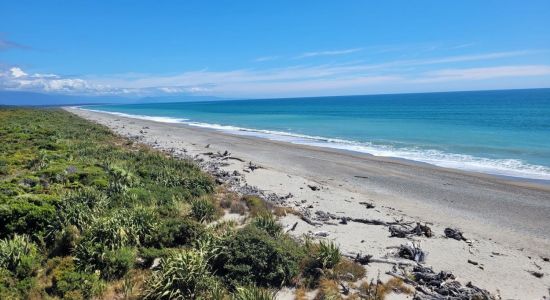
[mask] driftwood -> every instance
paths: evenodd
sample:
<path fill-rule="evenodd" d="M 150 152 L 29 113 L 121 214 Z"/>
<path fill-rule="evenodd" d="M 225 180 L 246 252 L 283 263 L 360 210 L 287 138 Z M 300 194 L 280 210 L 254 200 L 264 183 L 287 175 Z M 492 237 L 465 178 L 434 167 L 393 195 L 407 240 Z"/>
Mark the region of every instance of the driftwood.
<path fill-rule="evenodd" d="M 444 231 L 445 236 L 448 238 L 452 238 L 456 240 L 461 240 L 466 241 L 466 238 L 464 237 L 462 232 L 458 229 L 449 228 L 445 228 Z"/>
<path fill-rule="evenodd" d="M 367 265 L 371 262 L 372 256 L 373 255 L 365 255 L 357 254 L 354 259 L 354 261 L 362 265 Z"/>
<path fill-rule="evenodd" d="M 381 220 L 374 219 L 356 218 L 347 218 L 348 221 L 356 222 L 365 224 L 374 225 L 390 226 L 392 224 Z"/>
<path fill-rule="evenodd" d="M 313 185 L 307 185 L 312 191 L 316 191 L 321 189 L 317 186 Z"/>
<path fill-rule="evenodd" d="M 224 157 L 223 160 L 236 160 L 242 162 L 246 162 L 242 159 L 237 157 L 227 156 L 229 157 Z"/>
<path fill-rule="evenodd" d="M 369 261 L 373 263 L 378 263 L 391 264 L 395 266 L 416 266 L 419 264 L 418 263 L 414 261 L 404 260 L 399 260 L 385 259 L 377 258 L 373 258 Z"/>
<path fill-rule="evenodd" d="M 419 285 L 418 284 L 412 280 L 404 276 L 391 271 L 387 271 L 386 274 L 397 278 L 403 280 L 403 282 L 404 282 L 411 285 L 415 287 Z"/>
<path fill-rule="evenodd" d="M 286 232 L 294 231 L 296 228 L 298 224 L 298 222 L 295 222 Z"/>
<path fill-rule="evenodd" d="M 441 299 L 464 300 L 476 299 L 485 300 L 493 300 L 496 298 L 487 291 L 477 287 L 470 283 L 468 283 L 464 286 L 459 282 L 455 280 L 455 276 L 451 273 L 447 272 L 442 272 L 436 273 L 430 268 L 418 265 L 414 267 L 409 273 L 402 269 L 403 274 L 398 274 L 396 269 L 385 274 L 401 279 L 406 283 L 415 287 L 417 292 L 414 297 L 414 300 L 437 300 Z"/>
<path fill-rule="evenodd" d="M 348 295 L 350 292 L 350 288 L 344 283 L 340 281 L 339 280 L 339 284 L 342 289 L 342 292 L 340 292 L 344 295 Z"/>
<path fill-rule="evenodd" d="M 212 152 L 208 152 L 200 153 L 214 159 L 219 158 L 226 158 L 230 157 L 231 153 L 226 150 L 222 153 L 218 151 L 217 153 Z"/>
<path fill-rule="evenodd" d="M 544 275 L 544 273 L 536 271 L 528 271 L 530 274 L 538 278 L 542 278 Z"/>
<path fill-rule="evenodd" d="M 358 254 L 354 255 L 350 254 L 343 254 L 343 256 L 347 257 L 353 260 L 353 261 L 362 265 L 367 265 L 371 263 L 377 263 L 390 264 L 396 266 L 416 266 L 419 264 L 415 262 L 407 260 L 398 260 L 382 258 L 373 258 L 372 255 L 366 255 Z"/>
<path fill-rule="evenodd" d="M 373 203 L 367 202 L 359 202 L 359 204 L 364 205 L 367 209 L 371 209 L 376 207 L 375 206 Z"/>
<path fill-rule="evenodd" d="M 403 244 L 398 247 L 398 251 L 397 255 L 398 257 L 410 260 L 421 263 L 425 261 L 426 253 L 415 243 L 408 242 L 407 244 Z M 387 247 L 390 248 L 396 248 L 394 247 Z"/>
<path fill-rule="evenodd" d="M 372 225 L 388 226 L 395 225 L 408 225 L 413 223 L 411 222 L 403 222 L 403 220 L 396 220 L 392 222 L 388 222 L 376 219 L 356 218 L 344 217 L 342 217 L 347 219 L 347 221 L 357 222 L 360 223 Z"/>
<path fill-rule="evenodd" d="M 301 220 L 302 220 L 310 225 L 314 226 L 321 225 L 323 224 L 316 222 L 313 221 L 309 218 L 303 215 L 300 216 Z"/>
<path fill-rule="evenodd" d="M 426 224 L 424 225 L 418 222 L 414 228 L 410 228 L 410 226 L 406 225 L 398 225 L 400 226 L 394 225 L 390 226 L 389 229 L 391 237 L 405 238 L 410 236 L 412 235 L 419 236 L 432 237 L 433 235 L 431 228 Z"/>
<path fill-rule="evenodd" d="M 248 166 L 247 164 L 247 169 L 251 171 L 255 171 L 257 169 L 261 169 L 262 167 L 255 164 L 251 162 L 249 162 Z"/>

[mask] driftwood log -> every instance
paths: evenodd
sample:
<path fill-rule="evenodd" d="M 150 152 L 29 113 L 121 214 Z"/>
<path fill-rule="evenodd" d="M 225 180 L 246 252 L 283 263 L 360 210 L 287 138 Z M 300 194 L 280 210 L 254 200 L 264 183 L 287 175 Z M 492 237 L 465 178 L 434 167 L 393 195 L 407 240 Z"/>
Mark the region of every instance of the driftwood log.
<path fill-rule="evenodd" d="M 403 274 L 398 274 L 396 270 L 385 273 L 391 276 L 402 279 L 406 283 L 415 287 L 417 292 L 413 299 L 416 300 L 434 300 L 439 299 L 466 300 L 476 299 L 485 300 L 492 300 L 497 299 L 487 291 L 475 286 L 470 282 L 463 286 L 460 282 L 456 281 L 454 274 L 447 272 L 442 272 L 436 273 L 431 268 L 418 265 L 413 268 L 410 272 L 402 270 Z"/>
<path fill-rule="evenodd" d="M 406 238 L 413 235 L 415 236 L 419 236 L 432 237 L 433 235 L 431 228 L 427 224 L 423 225 L 418 222 L 415 227 L 411 228 L 411 226 L 407 225 L 393 225 L 389 226 L 390 235 L 391 237 Z"/>
<path fill-rule="evenodd" d="M 464 237 L 462 232 L 458 229 L 449 228 L 445 228 L 444 231 L 444 233 L 447 238 L 451 238 L 457 240 L 461 240 L 466 241 L 466 238 Z"/>
<path fill-rule="evenodd" d="M 262 167 L 255 164 L 251 162 L 249 162 L 248 166 L 247 164 L 247 169 L 251 171 L 253 171 L 257 169 L 261 169 Z"/>
<path fill-rule="evenodd" d="M 415 261 L 420 263 L 424 262 L 426 255 L 425 253 L 417 244 L 413 243 L 407 243 L 409 244 L 401 245 L 399 249 L 398 254 L 399 257 Z"/>

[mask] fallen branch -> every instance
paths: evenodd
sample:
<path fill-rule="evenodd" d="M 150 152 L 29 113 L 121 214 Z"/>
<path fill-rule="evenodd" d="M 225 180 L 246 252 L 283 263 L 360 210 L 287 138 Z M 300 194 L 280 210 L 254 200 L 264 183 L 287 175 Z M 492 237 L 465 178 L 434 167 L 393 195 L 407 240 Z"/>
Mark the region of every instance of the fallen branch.
<path fill-rule="evenodd" d="M 452 238 L 456 240 L 461 240 L 466 241 L 466 238 L 464 237 L 462 232 L 458 229 L 449 228 L 445 228 L 444 231 L 445 236 L 448 238 Z"/>
<path fill-rule="evenodd" d="M 390 271 L 389 270 L 386 274 L 397 278 L 403 280 L 404 282 L 413 286 L 416 287 L 418 286 L 418 284 L 412 280 L 406 277 Z"/>
<path fill-rule="evenodd" d="M 315 222 L 313 221 L 309 218 L 303 215 L 300 216 L 301 220 L 302 220 L 310 225 L 315 226 L 322 225 L 321 223 Z"/>
<path fill-rule="evenodd" d="M 226 157 L 222 159 L 225 160 L 230 160 L 228 159 L 235 160 L 242 162 L 245 162 L 245 160 L 241 159 L 241 158 L 229 156 L 230 157 Z"/>

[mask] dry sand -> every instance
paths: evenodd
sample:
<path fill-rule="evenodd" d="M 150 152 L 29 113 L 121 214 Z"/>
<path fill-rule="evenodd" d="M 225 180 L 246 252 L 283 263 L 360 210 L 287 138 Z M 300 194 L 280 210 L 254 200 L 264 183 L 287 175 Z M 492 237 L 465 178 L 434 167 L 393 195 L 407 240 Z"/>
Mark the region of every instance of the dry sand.
<path fill-rule="evenodd" d="M 390 221 L 401 218 L 431 223 L 435 236 L 431 238 L 414 238 L 428 254 L 425 264 L 437 270 L 452 271 L 463 284 L 469 281 L 480 287 L 501 295 L 502 299 L 542 299 L 549 296 L 550 280 L 550 262 L 544 261 L 543 257 L 550 258 L 550 186 L 509 180 L 490 176 L 447 169 L 395 159 L 374 157 L 369 155 L 293 144 L 237 135 L 179 124 L 171 124 L 121 117 L 109 114 L 68 108 L 72 112 L 82 117 L 107 126 L 122 136 L 139 137 L 140 141 L 164 150 L 174 149 L 175 153 L 182 153 L 208 159 L 204 152 L 228 151 L 245 162 L 234 160 L 225 169 L 242 173 L 246 182 L 263 190 L 281 195 L 292 193 L 293 197 L 287 200 L 287 205 L 313 213 L 320 211 L 356 218 L 369 218 Z M 344 253 L 360 253 L 383 257 L 391 256 L 393 250 L 386 248 L 406 243 L 406 239 L 390 238 L 387 227 L 350 222 L 346 225 L 328 222 L 313 227 L 291 215 L 281 220 L 286 226 L 298 222 L 294 235 L 328 232 L 328 236 L 323 238 L 337 242 Z M 447 227 L 459 227 L 472 243 L 444 238 L 443 231 Z M 374 277 L 380 272 L 382 279 L 390 264 L 370 264 L 368 268 L 369 276 Z M 242 171 L 250 160 L 263 168 L 247 173 Z M 376 207 L 370 210 L 358 202 L 372 202 Z M 535 277 L 527 271 L 544 272 L 542 279 Z M 321 190 L 313 191 L 307 185 L 317 186 Z M 467 260 L 476 261 L 478 265 L 470 264 Z"/>

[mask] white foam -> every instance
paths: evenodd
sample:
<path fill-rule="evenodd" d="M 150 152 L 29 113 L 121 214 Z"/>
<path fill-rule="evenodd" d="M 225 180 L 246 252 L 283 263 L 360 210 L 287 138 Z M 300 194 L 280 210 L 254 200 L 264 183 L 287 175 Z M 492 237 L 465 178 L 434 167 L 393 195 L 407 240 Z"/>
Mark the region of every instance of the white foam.
<path fill-rule="evenodd" d="M 70 108 L 85 110 L 95 112 L 106 113 L 123 117 L 124 117 L 147 120 L 165 123 L 181 123 L 187 121 L 187 119 L 179 118 L 166 117 L 156 116 L 138 115 L 128 114 L 116 112 L 104 111 L 98 110 L 88 109 L 81 107 L 72 107 Z"/>
<path fill-rule="evenodd" d="M 437 150 L 429 150 L 413 148 L 397 148 L 390 145 L 376 145 L 366 142 L 358 142 L 340 139 L 320 137 L 286 132 L 245 128 L 240 127 L 216 124 L 196 122 L 183 119 L 126 114 L 122 113 L 85 109 L 86 110 L 101 112 L 126 117 L 169 123 L 180 123 L 193 126 L 218 130 L 234 134 L 251 136 L 299 144 L 359 152 L 384 157 L 393 157 L 426 163 L 442 167 L 464 170 L 503 176 L 542 180 L 550 180 L 550 167 L 530 164 L 517 159 L 491 159 L 463 154 L 447 153 Z"/>

